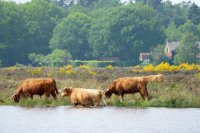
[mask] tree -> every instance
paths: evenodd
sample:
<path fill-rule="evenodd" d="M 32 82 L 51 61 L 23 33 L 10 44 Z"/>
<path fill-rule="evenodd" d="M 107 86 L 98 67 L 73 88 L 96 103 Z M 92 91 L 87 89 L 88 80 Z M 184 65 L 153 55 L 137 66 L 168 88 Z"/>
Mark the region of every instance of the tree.
<path fill-rule="evenodd" d="M 88 41 L 88 30 L 90 26 L 91 18 L 86 14 L 78 12 L 77 12 L 70 14 L 70 15 L 62 20 L 55 28 L 53 33 L 53 37 L 50 41 L 50 47 L 53 49 L 65 49 L 69 51 L 67 52 L 70 52 L 72 56 L 72 59 L 80 59 L 78 60 L 88 59 L 90 55 L 90 51 Z"/>
<path fill-rule="evenodd" d="M 15 63 L 25 59 L 23 51 L 23 44 L 22 46 L 23 41 L 22 40 L 23 34 L 26 30 L 24 26 L 25 23 L 22 15 L 24 11 L 21 5 L 18 5 L 13 2 L 4 2 L 0 1 L 0 44 L 0 60 L 1 60 L 3 65 L 14 65 Z"/>
<path fill-rule="evenodd" d="M 53 52 L 49 54 L 45 56 L 46 55 L 41 54 L 31 53 L 29 56 L 30 61 L 31 59 L 32 64 L 42 66 L 51 66 L 53 67 L 58 66 L 62 66 L 68 63 L 67 62 L 70 58 L 71 60 L 71 56 L 67 51 L 63 50 L 55 49 L 56 50 L 52 51 Z"/>
<path fill-rule="evenodd" d="M 196 42 L 198 38 L 191 33 L 184 33 L 181 39 L 180 47 L 179 45 L 176 53 L 178 54 L 175 55 L 174 62 L 175 64 L 188 63 L 198 63 L 198 59 L 196 57 L 197 54 L 200 53 L 200 51 Z"/>
<path fill-rule="evenodd" d="M 164 43 L 165 37 L 161 24 L 154 11 L 149 7 L 144 5 L 138 4 L 131 5 L 114 8 L 111 8 L 106 11 L 104 10 L 100 10 L 100 13 L 94 12 L 96 17 L 93 21 L 91 26 L 89 39 L 90 45 L 96 58 L 100 57 L 109 56 L 115 56 L 120 57 L 121 60 L 130 61 L 138 61 L 140 51 L 141 52 L 145 52 L 149 51 L 151 47 L 155 46 L 160 43 Z"/>
<path fill-rule="evenodd" d="M 161 5 L 161 4 L 163 0 L 135 0 L 136 3 L 145 4 L 146 4 L 154 9 L 158 12 L 160 11 Z"/>
<path fill-rule="evenodd" d="M 27 54 L 34 52 L 37 53 L 41 53 L 46 54 L 50 52 L 49 45 L 49 41 L 52 36 L 53 30 L 57 23 L 64 15 L 64 10 L 60 7 L 59 7 L 52 3 L 48 3 L 47 1 L 41 0 L 32 0 L 31 3 L 28 3 L 24 5 L 25 11 L 25 18 L 24 16 L 26 26 L 28 31 L 24 34 L 24 39 L 27 50 Z"/>
<path fill-rule="evenodd" d="M 48 0 L 48 1 L 56 4 L 63 7 L 69 7 L 75 4 L 75 0 Z"/>
<path fill-rule="evenodd" d="M 168 62 L 170 60 L 167 59 L 165 53 L 164 55 L 165 51 L 164 53 L 165 47 L 165 45 L 158 45 L 152 49 L 151 54 L 152 52 L 151 56 L 152 60 L 155 65 L 159 64 L 164 61 L 164 62 Z"/>
<path fill-rule="evenodd" d="M 77 0 L 77 5 L 79 5 L 88 9 L 91 10 L 102 8 L 106 8 L 118 6 L 120 4 L 120 0 Z"/>
<path fill-rule="evenodd" d="M 93 11 L 95 9 L 105 8 L 116 7 L 120 5 L 120 0 L 96 0 L 92 3 L 92 7 Z"/>
<path fill-rule="evenodd" d="M 5 66 L 11 65 L 15 65 L 17 62 L 23 64 L 29 64 L 28 55 L 33 52 L 38 53 L 42 53 L 46 54 L 50 52 L 49 45 L 49 41 L 52 35 L 53 29 L 61 17 L 63 17 L 64 10 L 60 7 L 59 7 L 52 3 L 42 0 L 32 0 L 31 2 L 24 4 L 17 4 L 13 2 L 0 2 L 0 39 L 0 43 L 3 48 L 4 49 L 0 49 L 1 55 L 0 59 Z"/>
<path fill-rule="evenodd" d="M 187 21 L 185 24 L 181 25 L 178 29 L 180 34 L 188 33 L 192 33 L 194 36 L 198 37 L 199 40 L 200 38 L 200 29 L 198 29 L 198 26 L 194 25 L 191 21 Z"/>
<path fill-rule="evenodd" d="M 180 30 L 178 30 L 178 29 L 174 23 L 175 22 L 171 22 L 167 28 L 165 30 L 167 37 L 168 41 L 178 41 L 179 40 L 181 35 Z"/>
<path fill-rule="evenodd" d="M 189 19 L 194 23 L 192 24 L 198 25 L 200 22 L 200 14 L 199 16 L 200 12 L 200 7 L 198 7 L 194 2 L 191 7 L 189 9 L 188 15 L 188 19 Z"/>
<path fill-rule="evenodd" d="M 187 20 L 187 15 L 189 8 L 190 4 L 189 2 L 187 3 L 182 3 L 176 4 L 173 6 L 173 10 L 172 15 L 173 13 L 171 20 L 172 18 L 172 20 L 176 26 L 177 27 L 178 27 L 184 24 Z"/>
<path fill-rule="evenodd" d="M 159 17 L 162 21 L 162 24 L 166 27 L 168 27 L 169 24 L 173 22 L 176 26 L 177 27 L 178 27 L 183 24 L 187 21 L 187 15 L 190 5 L 189 1 L 188 3 L 184 3 L 174 4 L 173 6 L 172 2 L 168 1 L 163 1 L 163 3 L 162 1 L 158 7 L 160 7 L 156 10 L 159 15 Z"/>

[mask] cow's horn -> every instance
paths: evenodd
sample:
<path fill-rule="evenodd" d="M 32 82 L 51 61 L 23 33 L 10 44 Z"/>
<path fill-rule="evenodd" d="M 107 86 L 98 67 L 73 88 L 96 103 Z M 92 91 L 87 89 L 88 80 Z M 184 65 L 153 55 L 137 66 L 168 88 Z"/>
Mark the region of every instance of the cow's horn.
<path fill-rule="evenodd" d="M 11 98 L 10 96 L 10 100 L 14 98 L 13 97 L 16 95 L 14 94 Z"/>

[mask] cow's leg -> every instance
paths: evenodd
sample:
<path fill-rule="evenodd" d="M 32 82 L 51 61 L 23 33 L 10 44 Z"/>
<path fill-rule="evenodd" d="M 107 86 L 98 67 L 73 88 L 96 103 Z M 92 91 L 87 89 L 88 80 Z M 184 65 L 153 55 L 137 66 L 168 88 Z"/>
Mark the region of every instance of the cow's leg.
<path fill-rule="evenodd" d="M 142 95 L 143 100 L 146 100 L 147 102 L 148 98 L 148 92 L 144 91 L 140 91 L 141 97 Z"/>
<path fill-rule="evenodd" d="M 107 106 L 107 104 L 104 98 L 101 99 L 103 100 L 101 100 L 104 105 Z"/>
<path fill-rule="evenodd" d="M 122 94 L 120 94 L 119 99 L 120 97 L 120 102 L 123 103 L 123 99 L 124 95 Z"/>
<path fill-rule="evenodd" d="M 94 107 L 100 106 L 100 100 L 99 99 L 95 99 L 93 102 L 93 105 L 91 106 L 96 106 Z"/>
<path fill-rule="evenodd" d="M 48 98 L 50 95 L 50 93 L 45 93 L 46 98 Z"/>
<path fill-rule="evenodd" d="M 51 94 L 56 101 L 57 98 L 55 92 L 51 92 Z"/>
<path fill-rule="evenodd" d="M 145 98 L 142 92 L 140 90 L 140 94 L 143 99 L 144 101 L 145 99 Z"/>
<path fill-rule="evenodd" d="M 33 95 L 31 94 L 30 93 L 30 98 L 33 99 Z"/>
<path fill-rule="evenodd" d="M 77 103 L 73 103 L 73 107 L 74 105 L 75 107 L 79 104 Z"/>
<path fill-rule="evenodd" d="M 24 96 L 23 94 L 24 98 L 29 98 L 30 96 L 30 94 L 28 92 L 24 92 Z"/>

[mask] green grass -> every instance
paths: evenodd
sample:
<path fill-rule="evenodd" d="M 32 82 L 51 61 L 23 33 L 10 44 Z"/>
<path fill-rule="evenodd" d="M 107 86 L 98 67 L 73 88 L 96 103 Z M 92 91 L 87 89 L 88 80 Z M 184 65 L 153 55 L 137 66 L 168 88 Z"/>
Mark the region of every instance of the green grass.
<path fill-rule="evenodd" d="M 42 68 L 41 75 L 34 75 L 26 70 L 31 68 L 18 68 L 14 71 L 0 69 L 0 105 L 5 105 L 28 106 L 45 106 L 43 107 L 52 106 L 60 106 L 71 105 L 69 99 L 70 98 L 64 98 L 59 95 L 56 101 L 51 97 L 47 99 L 44 95 L 41 99 L 39 96 L 34 96 L 33 100 L 29 99 L 21 99 L 19 103 L 15 103 L 9 99 L 13 94 L 17 87 L 19 83 L 23 79 L 33 77 L 47 77 L 48 73 L 52 73 L 52 78 L 56 79 L 57 87 L 60 89 L 66 86 L 79 87 L 88 88 L 99 89 L 103 90 L 107 88 L 110 82 L 114 79 L 119 77 L 132 76 L 139 76 L 148 75 L 152 73 L 136 73 L 130 72 L 131 68 L 119 68 L 111 71 L 104 69 L 93 69 L 98 74 L 94 75 L 89 75 L 85 72 L 79 69 L 75 69 L 76 73 L 75 75 L 67 75 L 63 73 L 58 73 L 59 68 Z M 189 107 L 196 108 L 200 108 L 200 79 L 196 78 L 194 72 L 188 73 L 179 72 L 175 73 L 164 73 L 164 83 L 148 83 L 148 90 L 150 97 L 148 101 L 143 101 L 139 93 L 133 94 L 128 94 L 124 96 L 124 102 L 120 103 L 118 96 L 113 94 L 110 99 L 106 99 L 106 103 L 110 106 L 129 107 L 160 107 L 181 108 L 185 108 Z"/>

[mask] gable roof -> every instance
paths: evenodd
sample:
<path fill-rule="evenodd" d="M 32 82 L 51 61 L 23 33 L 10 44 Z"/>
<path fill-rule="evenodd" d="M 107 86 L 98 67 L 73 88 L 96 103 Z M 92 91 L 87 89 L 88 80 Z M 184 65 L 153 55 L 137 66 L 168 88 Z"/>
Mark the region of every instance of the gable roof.
<path fill-rule="evenodd" d="M 150 57 L 151 53 L 140 53 L 139 60 L 142 61 L 145 59 L 148 59 Z"/>
<path fill-rule="evenodd" d="M 197 42 L 198 46 L 199 50 L 200 48 L 200 42 Z"/>
<path fill-rule="evenodd" d="M 166 46 L 168 47 L 168 51 L 174 51 L 180 44 L 180 42 L 167 42 Z M 198 45 L 199 50 L 200 48 L 200 42 L 196 42 Z"/>
<path fill-rule="evenodd" d="M 167 44 L 166 44 L 168 48 L 169 51 L 173 51 L 179 46 L 180 42 L 167 42 Z"/>

